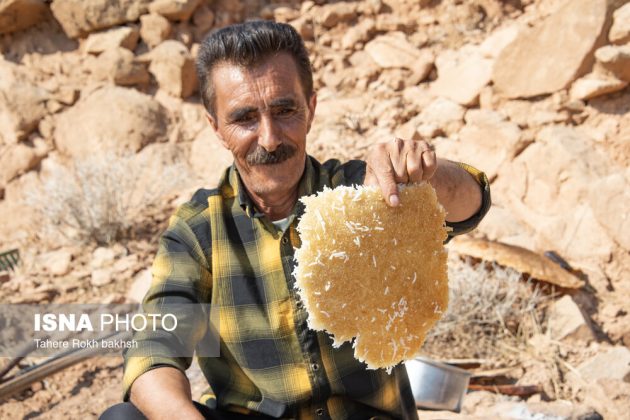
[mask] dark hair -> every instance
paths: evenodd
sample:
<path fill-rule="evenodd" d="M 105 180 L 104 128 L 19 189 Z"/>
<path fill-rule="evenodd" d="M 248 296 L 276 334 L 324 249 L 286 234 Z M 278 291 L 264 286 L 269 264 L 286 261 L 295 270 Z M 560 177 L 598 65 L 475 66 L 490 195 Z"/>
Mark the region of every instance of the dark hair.
<path fill-rule="evenodd" d="M 201 98 L 206 109 L 212 116 L 216 117 L 215 100 L 215 91 L 212 82 L 212 71 L 215 65 L 221 62 L 225 62 L 245 67 L 259 64 L 275 53 L 285 52 L 291 55 L 295 61 L 302 87 L 306 98 L 310 98 L 313 92 L 313 86 L 312 71 L 308 53 L 300 36 L 291 25 L 269 21 L 251 21 L 228 26 L 217 31 L 208 36 L 202 43 L 197 57 L 197 71 L 200 83 Z"/>

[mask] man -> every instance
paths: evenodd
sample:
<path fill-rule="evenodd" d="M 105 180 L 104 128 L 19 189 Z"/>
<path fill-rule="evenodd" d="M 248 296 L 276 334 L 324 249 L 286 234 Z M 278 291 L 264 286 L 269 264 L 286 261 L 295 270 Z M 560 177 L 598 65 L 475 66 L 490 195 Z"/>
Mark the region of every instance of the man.
<path fill-rule="evenodd" d="M 192 401 L 190 386 L 184 372 L 192 359 L 146 355 L 152 340 L 148 339 L 126 354 L 124 383 L 126 403 L 111 408 L 102 418 L 141 418 L 140 412 L 150 418 L 240 418 L 258 415 L 277 418 L 416 418 L 416 409 L 404 366 L 398 365 L 389 375 L 383 370 L 368 370 L 354 358 L 349 342 L 336 349 L 327 335 L 307 329 L 307 315 L 294 289 L 293 254 L 300 241 L 295 229 L 302 210 L 298 198 L 337 185 L 367 184 L 378 186 L 389 206 L 399 206 L 397 183 L 428 181 L 436 188 L 438 198 L 447 211 L 447 220 L 453 235 L 469 231 L 481 220 L 491 203 L 486 176 L 472 168 L 437 158 L 429 143 L 394 139 L 373 147 L 366 162 L 352 161 L 342 164 L 334 160 L 321 164 L 306 154 L 306 137 L 311 127 L 317 103 L 308 56 L 300 37 L 290 25 L 258 21 L 227 27 L 211 35 L 201 46 L 198 62 L 202 96 L 209 121 L 223 145 L 233 153 L 234 165 L 226 170 L 217 190 L 201 190 L 176 212 L 162 238 L 153 269 L 154 280 L 144 304 L 163 304 L 174 301 L 195 303 L 210 302 L 220 313 L 221 357 L 197 359 L 211 387 L 201 398 L 201 404 Z"/>

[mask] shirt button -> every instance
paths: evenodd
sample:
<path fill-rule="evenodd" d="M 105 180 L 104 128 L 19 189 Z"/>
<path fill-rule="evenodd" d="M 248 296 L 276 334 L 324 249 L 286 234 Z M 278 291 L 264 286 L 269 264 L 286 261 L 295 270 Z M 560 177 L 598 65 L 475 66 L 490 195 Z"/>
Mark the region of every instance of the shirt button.
<path fill-rule="evenodd" d="M 316 414 L 319 416 L 323 416 L 324 414 L 324 409 L 320 408 L 319 407 L 316 411 Z"/>
<path fill-rule="evenodd" d="M 318 371 L 319 369 L 319 365 L 317 363 L 313 363 L 312 366 L 312 370 L 314 371 Z"/>
<path fill-rule="evenodd" d="M 288 239 L 286 236 L 282 238 L 282 241 L 281 239 L 282 244 L 286 244 L 288 243 Z"/>

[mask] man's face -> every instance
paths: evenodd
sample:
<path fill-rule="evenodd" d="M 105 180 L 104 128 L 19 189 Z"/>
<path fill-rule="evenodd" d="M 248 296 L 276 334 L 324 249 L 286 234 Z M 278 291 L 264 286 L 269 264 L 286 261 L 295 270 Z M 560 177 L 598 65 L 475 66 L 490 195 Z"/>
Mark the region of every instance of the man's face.
<path fill-rule="evenodd" d="M 305 98 L 295 63 L 291 56 L 284 52 L 267 59 L 256 67 L 246 68 L 228 63 L 220 63 L 213 70 L 212 79 L 215 89 L 215 100 L 216 118 L 208 116 L 209 120 L 225 147 L 231 151 L 240 174 L 249 191 L 258 195 L 290 193 L 301 177 L 304 167 L 306 152 L 306 136 L 310 128 L 316 104 L 316 97 Z"/>

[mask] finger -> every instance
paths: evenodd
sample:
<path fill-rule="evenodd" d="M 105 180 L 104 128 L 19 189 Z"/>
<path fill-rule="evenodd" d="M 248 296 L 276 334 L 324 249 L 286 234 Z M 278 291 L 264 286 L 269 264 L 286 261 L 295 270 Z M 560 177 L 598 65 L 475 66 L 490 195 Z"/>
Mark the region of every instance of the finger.
<path fill-rule="evenodd" d="M 399 203 L 398 190 L 395 178 L 395 173 L 388 155 L 384 155 L 384 157 L 372 163 L 371 167 L 375 177 L 381 189 L 383 196 L 388 204 L 393 207 L 397 206 Z"/>
<path fill-rule="evenodd" d="M 432 178 L 434 174 L 437 169 L 437 160 L 436 153 L 432 150 L 427 150 L 422 153 L 422 167 L 423 169 L 422 180 L 428 180 Z"/>
<path fill-rule="evenodd" d="M 394 172 L 394 180 L 398 183 L 405 183 L 409 182 L 409 177 L 406 162 L 406 156 L 409 152 L 409 146 L 403 140 L 396 138 L 392 143 L 387 145 L 389 159 Z"/>
<path fill-rule="evenodd" d="M 379 183 L 370 167 L 368 167 L 366 171 L 366 174 L 363 185 L 372 186 L 379 186 Z"/>
<path fill-rule="evenodd" d="M 423 178 L 423 173 L 422 152 L 419 150 L 415 150 L 407 154 L 406 163 L 406 169 L 408 176 L 408 182 L 411 183 L 417 182 L 421 182 Z"/>

